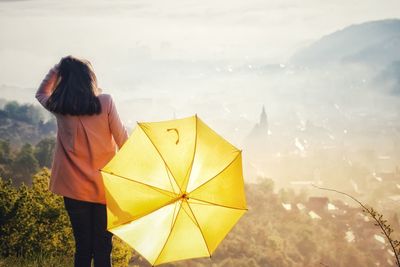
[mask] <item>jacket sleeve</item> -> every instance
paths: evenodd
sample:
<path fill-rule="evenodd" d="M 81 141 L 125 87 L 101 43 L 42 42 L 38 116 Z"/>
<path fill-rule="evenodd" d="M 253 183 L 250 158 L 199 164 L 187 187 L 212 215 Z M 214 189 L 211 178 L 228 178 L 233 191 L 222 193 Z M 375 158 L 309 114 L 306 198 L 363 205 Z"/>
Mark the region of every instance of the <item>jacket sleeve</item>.
<path fill-rule="evenodd" d="M 47 109 L 46 104 L 46 103 L 48 99 L 51 95 L 56 85 L 58 77 L 58 69 L 59 65 L 57 64 L 52 68 L 51 68 L 41 83 L 37 91 L 35 96 L 41 105 Z"/>
<path fill-rule="evenodd" d="M 116 107 L 113 100 L 111 96 L 110 97 L 110 103 L 108 113 L 108 117 L 110 129 L 114 139 L 119 148 L 119 150 L 128 138 L 128 133 L 122 122 L 116 109 Z"/>

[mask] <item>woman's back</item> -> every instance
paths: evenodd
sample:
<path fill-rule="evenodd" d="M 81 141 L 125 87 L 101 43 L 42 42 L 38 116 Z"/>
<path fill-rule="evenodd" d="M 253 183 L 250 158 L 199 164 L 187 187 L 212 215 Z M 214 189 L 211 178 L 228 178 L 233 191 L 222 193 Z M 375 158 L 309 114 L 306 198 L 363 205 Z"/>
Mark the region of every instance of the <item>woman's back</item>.
<path fill-rule="evenodd" d="M 120 119 L 111 96 L 107 94 L 97 94 L 101 106 L 100 113 L 89 115 L 73 115 L 53 113 L 56 117 L 58 126 L 56 147 L 53 160 L 50 184 L 50 190 L 54 193 L 75 199 L 105 204 L 104 186 L 102 180 L 101 174 L 99 170 L 114 156 L 117 149 L 121 147 L 128 137 L 127 132 Z M 57 83 L 58 71 L 58 66 L 55 66 L 47 75 L 40 86 L 36 94 L 38 101 L 47 109 L 49 109 L 49 99 Z"/>
<path fill-rule="evenodd" d="M 102 107 L 101 114 L 77 116 L 56 114 L 58 128 L 57 141 L 52 169 L 52 178 L 50 184 L 51 192 L 76 199 L 105 204 L 104 188 L 101 175 L 99 171 L 115 154 L 117 147 L 121 147 L 127 138 L 127 132 L 120 122 L 111 96 L 106 94 L 102 94 L 98 96 Z"/>

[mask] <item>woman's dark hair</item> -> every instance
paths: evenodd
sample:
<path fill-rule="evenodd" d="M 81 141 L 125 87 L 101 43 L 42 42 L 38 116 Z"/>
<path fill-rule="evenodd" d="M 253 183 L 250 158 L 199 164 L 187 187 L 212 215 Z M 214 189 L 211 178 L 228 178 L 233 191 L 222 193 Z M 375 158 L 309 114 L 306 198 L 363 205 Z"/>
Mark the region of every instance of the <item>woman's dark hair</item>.
<path fill-rule="evenodd" d="M 60 81 L 46 103 L 49 110 L 55 113 L 66 115 L 66 114 L 73 115 L 88 115 L 99 114 L 101 111 L 101 107 L 100 102 L 97 96 L 98 91 L 97 84 L 97 80 L 95 74 L 92 69 L 90 62 L 82 59 L 78 59 L 70 56 L 62 58 L 59 64 L 58 71 Z"/>

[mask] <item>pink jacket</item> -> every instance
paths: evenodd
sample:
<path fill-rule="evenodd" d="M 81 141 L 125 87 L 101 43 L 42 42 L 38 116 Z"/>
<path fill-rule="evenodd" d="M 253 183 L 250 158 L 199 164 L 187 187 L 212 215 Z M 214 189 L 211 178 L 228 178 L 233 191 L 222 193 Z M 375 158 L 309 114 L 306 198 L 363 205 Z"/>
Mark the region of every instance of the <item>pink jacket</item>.
<path fill-rule="evenodd" d="M 106 204 L 103 180 L 99 170 L 107 164 L 116 153 L 117 147 L 120 148 L 128 138 L 128 134 L 120 119 L 114 103 L 111 96 L 107 94 L 100 94 L 98 97 L 100 101 L 102 109 L 101 113 L 97 115 L 72 116 L 53 113 L 56 117 L 58 129 L 49 187 L 53 193 L 79 200 Z M 37 90 L 36 95 L 37 100 L 46 108 L 46 101 L 50 96 L 56 84 L 58 76 L 58 67 L 56 64 L 48 73 Z"/>

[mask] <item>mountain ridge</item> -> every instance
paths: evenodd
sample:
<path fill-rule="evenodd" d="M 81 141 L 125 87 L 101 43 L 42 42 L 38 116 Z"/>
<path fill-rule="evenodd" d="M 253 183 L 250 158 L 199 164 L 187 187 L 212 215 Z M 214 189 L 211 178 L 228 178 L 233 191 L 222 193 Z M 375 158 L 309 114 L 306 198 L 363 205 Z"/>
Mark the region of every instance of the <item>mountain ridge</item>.
<path fill-rule="evenodd" d="M 338 63 L 362 63 L 371 65 L 375 65 L 378 63 L 387 65 L 396 60 L 400 60 L 400 45 L 395 45 L 400 43 L 400 19 L 386 19 L 384 20 L 371 21 L 358 24 L 354 24 L 337 31 L 324 36 L 315 42 L 297 52 L 291 57 L 290 62 L 295 65 L 312 66 L 330 65 Z"/>

